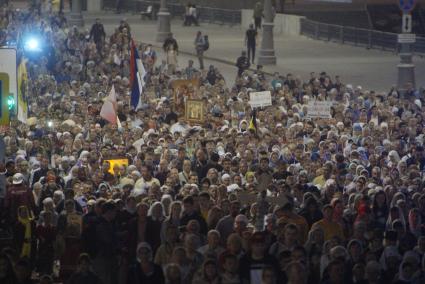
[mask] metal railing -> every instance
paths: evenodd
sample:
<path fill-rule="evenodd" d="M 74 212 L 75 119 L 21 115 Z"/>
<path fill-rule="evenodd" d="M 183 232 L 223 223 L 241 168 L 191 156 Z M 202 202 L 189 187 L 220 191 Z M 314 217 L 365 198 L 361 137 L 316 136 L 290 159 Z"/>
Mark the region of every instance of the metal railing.
<path fill-rule="evenodd" d="M 363 46 L 369 49 L 378 49 L 398 52 L 399 48 L 398 39 L 398 34 L 366 29 L 336 25 L 322 23 L 303 18 L 301 21 L 301 34 L 314 39 L 328 41 L 357 46 Z M 425 54 L 425 37 L 416 37 L 416 42 L 413 47 L 414 52 L 417 53 Z"/>
<path fill-rule="evenodd" d="M 205 7 L 198 6 L 197 9 L 198 17 L 198 21 L 210 23 L 221 24 L 237 25 L 241 23 L 241 10 L 234 10 Z M 122 10 L 135 13 L 139 13 L 143 11 L 146 11 L 148 6 L 152 6 L 154 10 L 153 15 L 156 16 L 156 14 L 159 10 L 159 1 L 144 1 L 131 0 L 127 1 L 123 1 Z M 173 2 L 167 4 L 170 13 L 172 17 L 176 17 L 183 18 L 186 10 L 185 6 L 179 3 Z M 104 9 L 115 10 L 116 8 L 116 0 L 104 0 Z"/>

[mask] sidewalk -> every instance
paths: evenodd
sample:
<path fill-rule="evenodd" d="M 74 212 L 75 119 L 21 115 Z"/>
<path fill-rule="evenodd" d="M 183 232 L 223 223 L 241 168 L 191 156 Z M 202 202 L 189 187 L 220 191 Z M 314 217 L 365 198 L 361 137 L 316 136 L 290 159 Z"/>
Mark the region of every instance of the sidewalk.
<path fill-rule="evenodd" d="M 283 74 L 292 73 L 305 79 L 309 78 L 310 71 L 318 72 L 325 71 L 333 76 L 340 75 L 343 82 L 361 86 L 378 91 L 388 91 L 397 81 L 397 65 L 400 58 L 394 53 L 375 50 L 368 50 L 362 47 L 355 47 L 328 42 L 318 41 L 301 36 L 281 36 L 275 39 L 275 48 L 277 60 L 277 66 L 265 66 L 264 70 L 269 73 L 278 72 Z M 210 48 L 205 54 L 208 63 L 213 62 L 219 69 L 223 65 L 225 75 L 230 75 L 232 81 L 236 73 L 234 63 L 244 47 L 244 32 L 239 26 L 231 27 L 224 25 L 215 25 L 203 24 L 199 27 L 184 27 L 181 21 L 173 21 L 171 29 L 179 45 L 180 53 L 179 59 L 181 67 L 187 66 L 185 60 L 191 56 L 181 56 L 183 54 L 189 54 L 193 57 L 195 53 L 193 43 L 196 32 L 200 30 L 209 36 L 210 42 Z M 136 40 L 153 44 L 159 52 L 161 44 L 155 42 L 157 23 L 153 21 L 142 21 L 138 24 L 131 24 L 132 33 Z M 425 63 L 425 58 L 415 57 L 417 86 L 425 86 Z M 117 15 L 117 24 L 106 23 L 105 28 L 108 34 L 113 32 L 116 26 L 125 15 Z M 258 39 L 257 56 L 261 45 L 261 34 Z M 90 27 L 91 23 L 86 21 L 86 25 Z"/>

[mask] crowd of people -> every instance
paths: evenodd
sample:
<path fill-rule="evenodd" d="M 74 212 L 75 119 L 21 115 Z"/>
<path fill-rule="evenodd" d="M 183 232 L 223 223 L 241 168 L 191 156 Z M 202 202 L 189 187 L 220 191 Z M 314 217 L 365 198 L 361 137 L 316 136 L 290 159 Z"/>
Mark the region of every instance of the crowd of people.
<path fill-rule="evenodd" d="M 10 127 L 1 134 L 5 143 L 5 161 L 0 161 L 0 283 L 102 283 L 106 284 L 171 283 L 301 283 L 343 284 L 425 283 L 425 215 L 424 92 L 409 86 L 401 93 L 394 87 L 387 92 L 377 92 L 343 83 L 342 77 L 313 73 L 305 80 L 291 74 L 266 76 L 260 68 L 253 72 L 243 67 L 234 80 L 222 76 L 217 68 L 199 69 L 190 61 L 187 68 L 167 67 L 150 44 L 138 46 L 147 73 L 140 108 L 130 107 L 131 79 L 131 27 L 123 20 L 113 34 L 107 35 L 100 21 L 90 30 L 69 26 L 63 14 L 39 15 L 6 9 L 2 10 L 0 45 L 17 42 L 19 62 L 27 60 L 29 117 L 25 124 L 12 118 Z M 200 86 L 192 92 L 193 97 L 204 102 L 205 120 L 194 126 L 182 119 L 183 114 L 175 110 L 172 85 L 175 80 L 199 78 Z M 116 93 L 119 124 L 110 124 L 100 116 L 100 110 L 113 85 Z M 307 105 L 310 100 L 333 101 L 330 119 L 309 119 Z M 38 34 L 45 39 L 42 53 L 30 56 L 20 47 L 20 39 L 27 33 Z M 249 104 L 249 92 L 271 91 L 273 105 L 253 111 Z M 128 162 L 111 167 L 112 159 L 120 159 Z M 177 50 L 177 42 L 166 46 L 165 50 Z"/>

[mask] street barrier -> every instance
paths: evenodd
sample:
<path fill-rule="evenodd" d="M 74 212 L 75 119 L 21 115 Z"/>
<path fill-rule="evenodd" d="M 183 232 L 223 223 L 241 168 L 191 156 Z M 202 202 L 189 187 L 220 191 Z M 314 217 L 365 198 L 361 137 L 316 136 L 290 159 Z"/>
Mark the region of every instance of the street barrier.
<path fill-rule="evenodd" d="M 398 52 L 399 48 L 398 39 L 398 34 L 394 33 L 383 32 L 375 30 L 366 29 L 328 24 L 318 22 L 303 18 L 301 20 L 301 34 L 313 39 L 327 41 L 356 46 L 362 46 L 369 49 L 377 49 Z M 425 55 L 425 37 L 416 37 L 416 41 L 413 46 L 414 53 Z"/>
<path fill-rule="evenodd" d="M 223 9 L 207 7 L 197 6 L 198 21 L 206 23 L 222 24 L 222 25 L 226 24 L 231 26 L 240 24 L 241 20 L 241 10 L 235 10 Z M 123 1 L 121 8 L 122 11 L 126 11 L 135 13 L 139 13 L 146 10 L 148 6 L 152 6 L 155 14 L 159 11 L 159 1 L 143 1 L 132 0 L 128 1 Z M 185 6 L 179 3 L 169 1 L 167 6 L 172 17 L 178 17 L 183 18 L 186 10 Z M 116 10 L 116 0 L 104 0 L 104 9 L 109 10 Z"/>

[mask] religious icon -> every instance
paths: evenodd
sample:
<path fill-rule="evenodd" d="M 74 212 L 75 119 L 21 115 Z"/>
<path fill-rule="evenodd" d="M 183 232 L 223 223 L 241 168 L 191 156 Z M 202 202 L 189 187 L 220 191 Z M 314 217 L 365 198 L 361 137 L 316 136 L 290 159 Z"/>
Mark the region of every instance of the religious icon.
<path fill-rule="evenodd" d="M 202 124 L 204 121 L 205 117 L 204 106 L 204 102 L 201 100 L 186 99 L 185 112 L 185 116 L 186 120 L 190 122 Z"/>
<path fill-rule="evenodd" d="M 172 82 L 172 86 L 174 94 L 174 110 L 181 118 L 185 117 L 185 103 L 187 99 L 194 99 L 197 91 L 199 87 L 199 78 L 195 78 L 190 80 L 176 80 Z"/>

